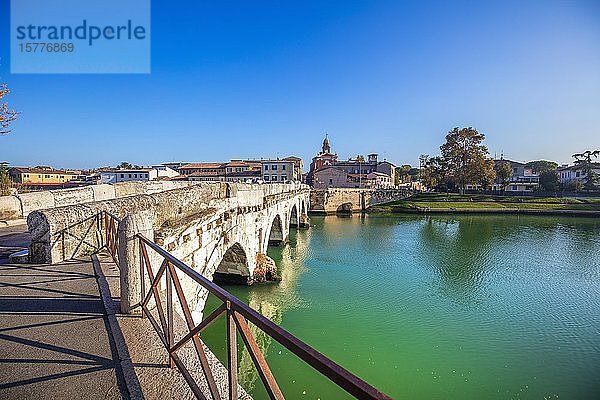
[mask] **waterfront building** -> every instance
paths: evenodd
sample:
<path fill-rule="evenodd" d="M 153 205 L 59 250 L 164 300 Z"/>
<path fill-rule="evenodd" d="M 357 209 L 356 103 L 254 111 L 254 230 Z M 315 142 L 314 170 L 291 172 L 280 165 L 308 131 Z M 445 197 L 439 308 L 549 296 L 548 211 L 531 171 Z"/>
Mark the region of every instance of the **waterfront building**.
<path fill-rule="evenodd" d="M 331 148 L 327 133 L 323 141 L 323 142 L 321 151 L 313 158 L 310 165 L 310 169 L 307 175 L 306 180 L 308 184 L 312 185 L 314 174 L 318 170 L 335 165 L 337 162 L 337 154 L 331 152 Z"/>
<path fill-rule="evenodd" d="M 302 159 L 294 156 L 290 156 L 283 159 L 267 160 L 248 160 L 234 159 L 228 162 L 202 163 L 190 163 L 179 167 L 180 173 L 186 176 L 189 180 L 200 181 L 246 182 L 255 182 L 259 181 L 270 182 L 279 182 L 302 181 Z"/>
<path fill-rule="evenodd" d="M 493 190 L 508 192 L 532 192 L 538 189 L 539 185 L 539 174 L 534 172 L 533 167 L 529 166 L 525 163 L 503 159 L 494 160 L 495 163 L 508 163 L 512 169 L 512 173 L 508 180 L 508 184 L 504 187 L 498 178 L 492 187 Z"/>
<path fill-rule="evenodd" d="M 261 160 L 261 165 L 262 177 L 265 183 L 278 183 L 296 181 L 300 181 L 302 178 L 302 171 L 298 169 L 298 164 L 295 160 L 277 159 L 275 160 Z"/>
<path fill-rule="evenodd" d="M 585 183 L 587 179 L 587 175 L 584 170 L 583 166 L 579 165 L 563 165 L 556 169 L 558 175 L 560 184 L 565 185 L 569 185 L 575 182 Z M 593 172 L 598 175 L 600 175 L 600 163 L 592 163 L 591 167 Z"/>
<path fill-rule="evenodd" d="M 378 154 L 374 153 L 368 154 L 366 159 L 359 155 L 354 158 L 342 161 L 338 160 L 338 155 L 331 152 L 331 146 L 327 135 L 326 135 L 320 152 L 312 159 L 311 168 L 307 177 L 307 183 L 317 188 L 331 187 L 352 188 L 380 188 L 394 186 L 396 170 L 395 165 L 385 160 L 380 162 L 378 159 Z"/>
<path fill-rule="evenodd" d="M 293 163 L 295 167 L 294 169 L 294 173 L 293 180 L 295 181 L 299 181 L 304 182 L 303 165 L 303 161 L 301 158 L 294 156 L 289 156 L 282 159 L 285 161 L 289 161 Z"/>

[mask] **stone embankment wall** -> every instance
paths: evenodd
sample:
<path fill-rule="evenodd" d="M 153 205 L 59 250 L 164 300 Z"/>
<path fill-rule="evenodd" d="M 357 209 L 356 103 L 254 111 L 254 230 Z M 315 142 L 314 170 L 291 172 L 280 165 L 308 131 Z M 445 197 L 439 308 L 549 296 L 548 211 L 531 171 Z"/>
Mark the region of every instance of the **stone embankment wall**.
<path fill-rule="evenodd" d="M 403 199 L 409 196 L 412 193 L 406 189 L 369 189 L 347 188 L 328 188 L 326 189 L 311 189 L 310 196 L 310 212 L 314 213 L 331 214 L 341 212 L 363 212 L 370 206 Z"/>
<path fill-rule="evenodd" d="M 196 183 L 185 181 L 149 181 L 147 182 L 123 182 L 112 185 L 106 184 L 84 186 L 75 188 L 33 192 L 0 197 L 0 220 L 13 220 L 27 217 L 32 211 L 51 208 L 113 199 L 142 194 L 151 194 L 188 186 Z"/>

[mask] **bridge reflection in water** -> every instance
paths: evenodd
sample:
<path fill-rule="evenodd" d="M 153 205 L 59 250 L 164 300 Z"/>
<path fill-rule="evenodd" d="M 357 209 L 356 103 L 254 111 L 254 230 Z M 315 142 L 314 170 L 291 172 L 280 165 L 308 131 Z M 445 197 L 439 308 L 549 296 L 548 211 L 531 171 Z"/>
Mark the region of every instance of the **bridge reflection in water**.
<path fill-rule="evenodd" d="M 311 230 L 300 230 L 292 229 L 289 238 L 289 243 L 283 247 L 269 246 L 268 255 L 275 260 L 281 280 L 280 282 L 249 287 L 241 286 L 226 286 L 225 289 L 232 293 L 263 315 L 276 324 L 281 325 L 284 313 L 290 310 L 303 307 L 306 301 L 299 296 L 296 289 L 297 281 L 305 269 L 304 262 L 309 250 Z M 239 383 L 249 392 L 263 388 L 259 375 L 245 346 L 241 344 L 237 347 L 240 354 L 238 368 L 238 375 Z M 224 321 L 217 321 L 202 334 L 203 340 L 223 363 L 227 358 L 227 351 L 222 339 L 226 328 Z M 248 324 L 260 349 L 267 358 L 273 339 L 263 331 L 252 324 Z M 219 300 L 210 295 L 207 301 L 204 313 L 207 315 L 219 305 Z M 277 377 L 277 370 L 272 371 Z"/>

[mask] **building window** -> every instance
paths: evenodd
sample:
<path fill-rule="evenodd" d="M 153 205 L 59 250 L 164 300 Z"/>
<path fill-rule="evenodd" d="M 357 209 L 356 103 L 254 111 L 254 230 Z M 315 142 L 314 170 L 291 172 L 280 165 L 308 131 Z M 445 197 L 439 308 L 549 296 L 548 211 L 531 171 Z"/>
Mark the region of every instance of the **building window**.
<path fill-rule="evenodd" d="M 131 178 L 132 178 L 132 174 L 128 174 L 128 177 Z"/>
<path fill-rule="evenodd" d="M 513 185 L 512 188 L 513 191 L 517 191 L 517 186 L 515 185 Z"/>
<path fill-rule="evenodd" d="M 282 170 L 286 170 L 286 165 L 284 165 L 286 164 L 282 165 Z"/>
<path fill-rule="evenodd" d="M 265 175 L 264 178 L 265 181 L 269 181 L 269 176 L 267 175 Z"/>
<path fill-rule="evenodd" d="M 137 178 L 137 174 L 134 174 L 134 178 Z"/>
<path fill-rule="evenodd" d="M 265 165 L 264 168 L 266 170 L 268 170 L 268 165 Z"/>
<path fill-rule="evenodd" d="M 124 178 L 124 174 L 120 174 L 120 177 L 123 178 Z"/>
<path fill-rule="evenodd" d="M 280 178 L 281 181 L 284 182 L 288 179 L 287 178 L 285 175 L 282 175 Z"/>
<path fill-rule="evenodd" d="M 277 175 L 272 175 L 272 179 L 270 180 L 274 181 L 277 181 Z"/>
<path fill-rule="evenodd" d="M 272 165 L 271 168 L 271 170 L 277 170 L 277 165 Z"/>

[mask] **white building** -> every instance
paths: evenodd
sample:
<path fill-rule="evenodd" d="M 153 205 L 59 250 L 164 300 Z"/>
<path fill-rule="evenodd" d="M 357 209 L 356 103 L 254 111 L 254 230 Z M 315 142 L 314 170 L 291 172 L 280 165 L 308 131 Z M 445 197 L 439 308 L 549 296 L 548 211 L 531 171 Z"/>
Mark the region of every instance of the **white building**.
<path fill-rule="evenodd" d="M 173 169 L 168 166 L 163 164 L 164 165 L 155 165 L 150 168 L 157 170 L 157 177 L 158 179 L 163 178 L 171 178 L 180 175 L 177 171 Z"/>
<path fill-rule="evenodd" d="M 583 183 L 585 183 L 587 179 L 587 175 L 582 166 L 578 165 L 574 165 L 570 166 L 566 165 L 562 165 L 561 167 L 557 168 L 557 171 L 560 183 L 563 185 L 567 185 L 572 183 L 576 181 Z M 596 174 L 600 175 L 600 164 L 596 163 L 592 163 L 592 171 Z"/>
<path fill-rule="evenodd" d="M 106 170 L 100 171 L 100 183 L 107 183 L 111 184 L 120 182 L 135 181 L 147 181 L 154 180 L 158 178 L 158 171 L 153 168 L 144 168 L 140 169 L 116 169 Z"/>
<path fill-rule="evenodd" d="M 501 159 L 499 160 L 495 160 L 495 163 L 508 163 L 512 169 L 512 173 L 509 178 L 507 186 L 503 187 L 499 180 L 492 185 L 492 190 L 498 190 L 508 192 L 532 192 L 538 189 L 539 185 L 539 174 L 535 173 L 532 167 L 527 165 L 524 163 L 508 160 Z"/>
<path fill-rule="evenodd" d="M 300 181 L 301 177 L 302 171 L 297 169 L 297 163 L 293 160 L 261 160 L 261 164 L 262 178 L 266 183 L 270 182 L 279 183 L 295 181 Z"/>

